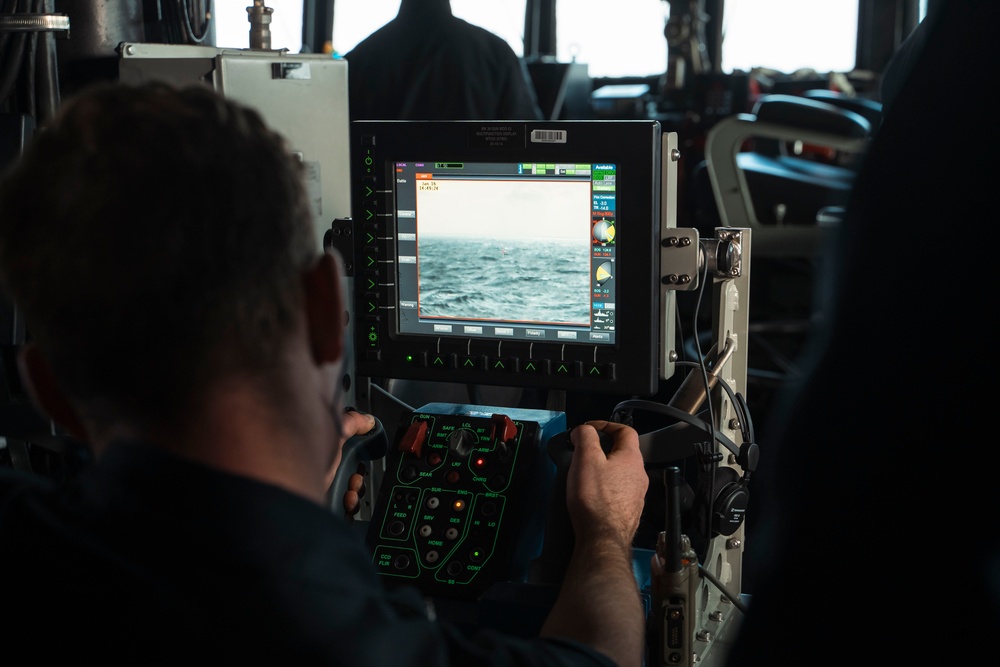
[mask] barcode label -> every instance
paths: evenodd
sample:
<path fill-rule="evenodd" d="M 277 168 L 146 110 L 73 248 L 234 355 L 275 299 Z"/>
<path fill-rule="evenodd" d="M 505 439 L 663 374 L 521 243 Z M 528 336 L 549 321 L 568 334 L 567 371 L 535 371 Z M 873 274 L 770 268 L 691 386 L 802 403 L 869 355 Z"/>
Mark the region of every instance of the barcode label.
<path fill-rule="evenodd" d="M 567 132 L 564 130 L 536 130 L 531 131 L 531 142 L 536 143 L 566 143 L 567 139 Z"/>

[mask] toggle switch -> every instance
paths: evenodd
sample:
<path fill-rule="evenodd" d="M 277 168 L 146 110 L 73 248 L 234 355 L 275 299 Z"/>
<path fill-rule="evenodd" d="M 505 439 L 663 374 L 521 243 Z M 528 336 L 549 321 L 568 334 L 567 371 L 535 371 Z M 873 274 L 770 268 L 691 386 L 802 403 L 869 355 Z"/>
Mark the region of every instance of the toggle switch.
<path fill-rule="evenodd" d="M 416 456 L 420 456 L 427 434 L 427 421 L 418 420 L 411 423 L 404 434 L 400 441 L 399 450 Z"/>

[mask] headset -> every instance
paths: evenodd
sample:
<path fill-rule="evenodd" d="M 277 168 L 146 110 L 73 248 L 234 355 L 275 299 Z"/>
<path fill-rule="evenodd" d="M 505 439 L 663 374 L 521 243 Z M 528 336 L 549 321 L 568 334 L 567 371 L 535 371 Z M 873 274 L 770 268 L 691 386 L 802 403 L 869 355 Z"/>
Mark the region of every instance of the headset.
<path fill-rule="evenodd" d="M 739 446 L 724 434 L 714 429 L 710 423 L 677 407 L 653 401 L 634 399 L 623 401 L 614 408 L 610 421 L 632 425 L 632 412 L 637 409 L 658 413 L 676 419 L 679 423 L 639 435 L 639 447 L 648 468 L 665 467 L 678 461 L 692 458 L 697 465 L 697 481 L 693 486 L 687 481 L 682 482 L 680 495 L 682 512 L 693 517 L 693 523 L 706 539 L 731 535 L 742 525 L 749 502 L 749 481 L 759 459 L 759 447 L 754 441 L 752 424 L 745 400 L 719 378 L 738 410 L 743 443 Z M 716 450 L 715 442 L 719 442 L 732 453 L 743 472 L 726 465 L 720 465 L 723 455 Z M 713 439 L 706 443 L 702 437 L 707 434 Z"/>

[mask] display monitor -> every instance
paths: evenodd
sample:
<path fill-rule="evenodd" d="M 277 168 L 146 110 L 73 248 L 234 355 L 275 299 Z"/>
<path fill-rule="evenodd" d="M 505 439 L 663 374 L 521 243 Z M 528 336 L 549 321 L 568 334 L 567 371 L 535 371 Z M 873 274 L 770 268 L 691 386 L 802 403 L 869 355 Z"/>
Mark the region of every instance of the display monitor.
<path fill-rule="evenodd" d="M 355 283 L 354 325 L 356 373 L 360 376 L 653 394 L 659 377 L 658 348 L 662 315 L 658 263 L 662 216 L 661 198 L 662 131 L 656 121 L 481 122 L 477 121 L 356 121 L 351 124 L 353 253 L 346 263 Z"/>

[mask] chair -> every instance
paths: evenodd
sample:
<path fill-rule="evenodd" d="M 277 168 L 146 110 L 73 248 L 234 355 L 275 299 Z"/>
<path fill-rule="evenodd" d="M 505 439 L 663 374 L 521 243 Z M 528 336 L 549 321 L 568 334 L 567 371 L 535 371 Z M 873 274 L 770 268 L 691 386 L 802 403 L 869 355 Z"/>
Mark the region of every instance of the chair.
<path fill-rule="evenodd" d="M 858 101 L 832 91 L 810 91 L 802 96 L 775 94 L 761 96 L 751 114 L 737 114 L 721 120 L 709 130 L 706 137 L 704 171 L 710 183 L 713 201 L 720 226 L 749 227 L 753 232 L 755 257 L 811 257 L 818 248 L 825 229 L 836 221 L 849 196 L 860 156 L 865 152 L 880 120 L 880 111 L 876 102 Z"/>
<path fill-rule="evenodd" d="M 751 262 L 750 339 L 748 381 L 755 384 L 755 401 L 767 403 L 769 395 L 788 377 L 796 374 L 795 361 L 814 313 L 814 283 L 826 236 L 838 224 L 846 207 L 860 163 L 881 120 L 880 104 L 818 89 L 798 95 L 772 94 L 761 96 L 750 113 L 735 114 L 718 121 L 706 134 L 705 159 L 693 172 L 698 225 L 707 232 L 717 226 L 745 227 L 751 229 L 753 248 Z"/>

